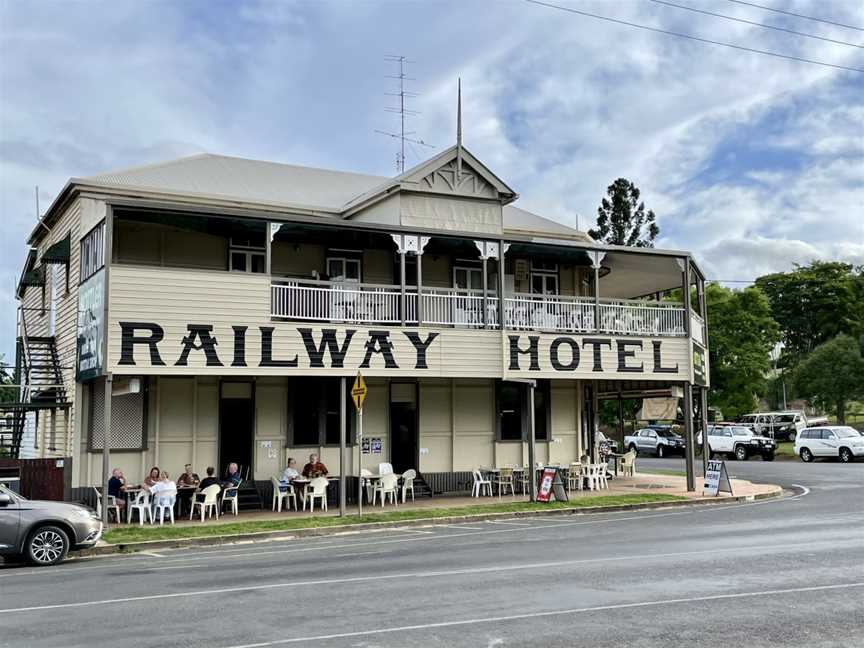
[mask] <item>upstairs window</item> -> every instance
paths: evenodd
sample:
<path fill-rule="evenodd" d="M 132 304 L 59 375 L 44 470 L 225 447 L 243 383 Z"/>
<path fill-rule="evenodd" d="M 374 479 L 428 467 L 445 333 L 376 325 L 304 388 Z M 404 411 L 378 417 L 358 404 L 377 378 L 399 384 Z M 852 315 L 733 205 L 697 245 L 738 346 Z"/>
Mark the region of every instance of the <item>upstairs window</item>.
<path fill-rule="evenodd" d="M 266 250 L 262 241 L 258 240 L 258 237 L 250 236 L 232 236 L 230 239 L 229 252 L 229 269 L 233 272 L 262 273 L 266 273 Z"/>
<path fill-rule="evenodd" d="M 80 271 L 79 282 L 84 282 L 98 271 L 104 266 L 104 238 L 105 224 L 104 220 L 80 240 Z"/>

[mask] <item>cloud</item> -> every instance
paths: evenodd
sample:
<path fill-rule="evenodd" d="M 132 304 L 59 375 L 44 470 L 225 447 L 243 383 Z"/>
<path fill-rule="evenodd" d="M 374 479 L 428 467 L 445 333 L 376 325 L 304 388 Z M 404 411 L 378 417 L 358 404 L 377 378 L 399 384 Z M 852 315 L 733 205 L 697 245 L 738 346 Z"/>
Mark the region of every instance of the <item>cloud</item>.
<path fill-rule="evenodd" d="M 14 316 L 13 288 L 26 252 L 24 241 L 35 223 L 34 186 L 39 185 L 43 209 L 69 178 L 205 151 L 378 174 L 394 173 L 394 142 L 373 132 L 396 128 L 394 117 L 382 110 L 392 98 L 394 65 L 384 60 L 386 53 L 409 56 L 409 89 L 421 93 L 409 103 L 422 114 L 409 120 L 409 129 L 437 148 L 409 147 L 409 165 L 444 148 L 455 140 L 455 79 L 463 80 L 465 141 L 468 147 L 520 193 L 522 207 L 588 229 L 607 186 L 621 175 L 637 183 L 648 206 L 657 211 L 664 246 L 692 250 L 710 273 L 743 280 L 814 258 L 861 259 L 864 115 L 859 75 L 653 34 L 525 3 L 291 3 L 265 1 L 238 3 L 87 3 L 0 3 L 0 95 L 0 218 L 5 230 L 0 245 L 0 352 L 13 350 Z M 858 50 L 645 3 L 612 3 L 597 1 L 578 2 L 580 10 L 807 58 L 860 66 Z M 725 13 L 848 40 L 845 31 L 730 4 Z M 856 21 L 856 3 L 796 2 L 796 10 L 848 23 Z"/>

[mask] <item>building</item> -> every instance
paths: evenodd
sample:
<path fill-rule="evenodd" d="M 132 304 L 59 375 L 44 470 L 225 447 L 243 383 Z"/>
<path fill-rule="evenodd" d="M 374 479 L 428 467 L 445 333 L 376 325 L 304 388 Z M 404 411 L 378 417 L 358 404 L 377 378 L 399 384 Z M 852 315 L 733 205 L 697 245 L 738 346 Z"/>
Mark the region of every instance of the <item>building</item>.
<path fill-rule="evenodd" d="M 691 435 L 693 402 L 704 411 L 707 362 L 703 275 L 687 252 L 605 246 L 578 231 L 516 207 L 517 193 L 459 143 L 398 177 L 386 178 L 212 155 L 201 155 L 69 181 L 34 230 L 19 287 L 18 371 L 22 402 L 7 407 L 3 444 L 20 457 L 71 457 L 73 488 L 101 484 L 107 374 L 112 377 L 110 460 L 134 482 L 155 464 L 176 475 L 190 461 L 198 471 L 236 461 L 262 482 L 281 471 L 289 455 L 303 460 L 313 450 L 338 473 L 341 416 L 347 401 L 347 475 L 388 460 L 397 471 L 416 467 L 435 490 L 453 490 L 478 466 L 528 463 L 532 417 L 537 461 L 567 463 L 592 450 L 599 398 L 683 395 Z M 362 447 L 358 447 L 354 408 L 343 395 L 341 377 L 350 385 L 359 370 L 368 384 Z M 660 293 L 683 288 L 684 304 L 660 299 Z"/>

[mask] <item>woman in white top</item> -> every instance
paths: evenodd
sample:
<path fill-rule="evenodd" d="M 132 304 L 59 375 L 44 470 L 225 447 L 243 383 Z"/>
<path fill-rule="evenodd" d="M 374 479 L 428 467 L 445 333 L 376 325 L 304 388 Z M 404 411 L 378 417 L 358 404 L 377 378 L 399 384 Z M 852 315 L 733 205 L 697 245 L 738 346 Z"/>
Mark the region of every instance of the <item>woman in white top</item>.
<path fill-rule="evenodd" d="M 151 493 L 155 495 L 167 491 L 177 491 L 176 483 L 170 479 L 167 471 L 162 471 L 160 475 L 160 480 L 151 486 L 150 489 Z"/>
<path fill-rule="evenodd" d="M 283 472 L 281 477 L 281 481 L 289 483 L 301 475 L 296 469 L 296 460 L 293 458 L 289 458 L 288 461 L 287 466 Z"/>

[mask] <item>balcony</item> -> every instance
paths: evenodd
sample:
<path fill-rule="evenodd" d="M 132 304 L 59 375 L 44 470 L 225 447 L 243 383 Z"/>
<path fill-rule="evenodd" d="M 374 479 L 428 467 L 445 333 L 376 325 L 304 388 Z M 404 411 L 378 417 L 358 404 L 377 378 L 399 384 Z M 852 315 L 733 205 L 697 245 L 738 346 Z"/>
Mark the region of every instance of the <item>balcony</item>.
<path fill-rule="evenodd" d="M 408 325 L 424 325 L 469 328 L 499 328 L 499 298 L 479 290 L 424 288 L 418 298 L 416 287 L 406 287 L 404 297 L 400 286 L 359 283 L 290 279 L 271 281 L 271 317 L 276 319 L 357 324 Z M 641 300 L 600 299 L 596 304 L 593 298 L 554 295 L 548 296 L 516 293 L 503 299 L 504 325 L 507 330 L 529 330 L 570 333 L 594 333 L 651 336 L 685 336 L 685 309 L 678 303 Z"/>

